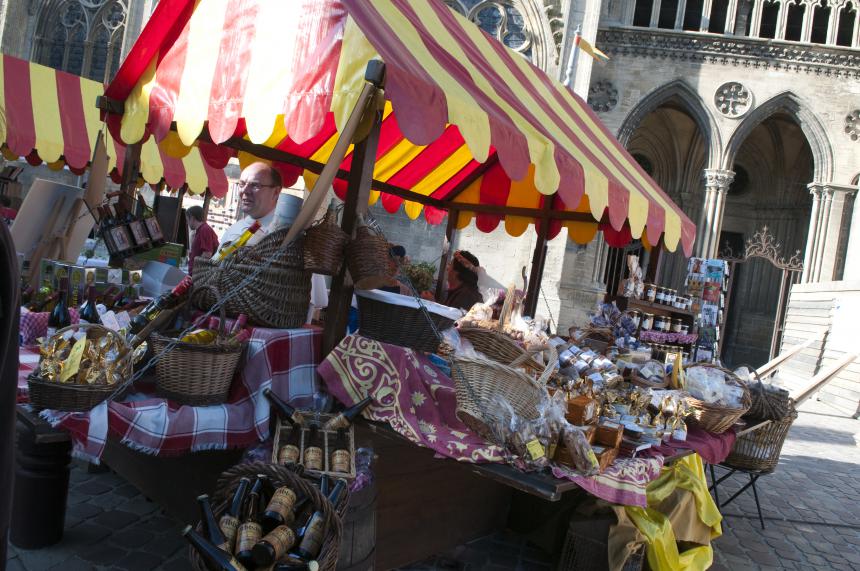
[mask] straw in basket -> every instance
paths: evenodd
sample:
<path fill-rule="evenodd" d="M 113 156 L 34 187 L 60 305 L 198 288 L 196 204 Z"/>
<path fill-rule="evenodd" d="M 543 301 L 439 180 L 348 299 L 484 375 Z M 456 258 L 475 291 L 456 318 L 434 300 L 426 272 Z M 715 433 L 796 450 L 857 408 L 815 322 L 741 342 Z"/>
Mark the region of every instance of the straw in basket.
<path fill-rule="evenodd" d="M 54 382 L 42 380 L 35 371 L 28 377 L 29 403 L 36 408 L 44 408 L 72 412 L 88 411 L 109 397 L 116 390 L 117 384 L 104 384 L 104 372 L 98 380 L 103 384 L 91 384 L 83 385 L 79 384 Z M 87 324 L 83 323 L 69 326 L 58 331 L 57 335 L 61 335 L 68 331 L 85 331 L 88 339 L 99 339 L 105 336 L 112 336 L 125 355 L 117 365 L 117 370 L 125 379 L 132 374 L 132 353 L 122 336 L 112 330 L 97 324 Z"/>
<path fill-rule="evenodd" d="M 228 397 L 232 380 L 241 357 L 245 344 L 224 344 L 226 318 L 224 306 L 221 306 L 218 340 L 210 344 L 177 343 L 170 352 L 165 353 L 165 348 L 174 340 L 158 333 L 151 334 L 150 339 L 155 354 L 160 356 L 156 364 L 158 394 L 182 404 L 194 406 L 205 406 L 223 403 Z M 212 294 L 217 299 L 221 299 L 216 289 Z"/>

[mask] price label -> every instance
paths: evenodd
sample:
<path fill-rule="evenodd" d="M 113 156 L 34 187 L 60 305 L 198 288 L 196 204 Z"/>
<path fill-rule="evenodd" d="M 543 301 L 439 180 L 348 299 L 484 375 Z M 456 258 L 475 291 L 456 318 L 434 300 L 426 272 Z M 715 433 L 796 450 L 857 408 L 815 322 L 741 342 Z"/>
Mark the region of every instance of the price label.
<path fill-rule="evenodd" d="M 537 460 L 545 456 L 545 452 L 543 447 L 537 439 L 533 439 L 526 444 L 527 451 L 533 460 Z"/>
<path fill-rule="evenodd" d="M 117 332 L 121 328 L 116 315 L 113 311 L 107 311 L 100 316 L 102 324 L 107 328 Z"/>
<path fill-rule="evenodd" d="M 63 370 L 60 377 L 60 382 L 66 382 L 78 372 L 80 367 L 80 364 L 86 343 L 86 337 L 81 337 L 76 341 L 71 350 L 69 356 L 63 364 Z"/>

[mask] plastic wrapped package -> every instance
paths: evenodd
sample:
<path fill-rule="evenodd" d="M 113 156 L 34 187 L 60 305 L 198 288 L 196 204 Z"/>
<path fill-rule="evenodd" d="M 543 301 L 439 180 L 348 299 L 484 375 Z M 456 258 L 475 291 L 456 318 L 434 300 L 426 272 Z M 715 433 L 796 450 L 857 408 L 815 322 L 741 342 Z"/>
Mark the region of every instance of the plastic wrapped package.
<path fill-rule="evenodd" d="M 717 368 L 707 367 L 692 367 L 686 371 L 686 382 L 689 393 L 696 398 L 711 404 L 733 408 L 737 408 L 741 406 L 744 393 L 742 387 L 727 383 L 725 373 Z"/>

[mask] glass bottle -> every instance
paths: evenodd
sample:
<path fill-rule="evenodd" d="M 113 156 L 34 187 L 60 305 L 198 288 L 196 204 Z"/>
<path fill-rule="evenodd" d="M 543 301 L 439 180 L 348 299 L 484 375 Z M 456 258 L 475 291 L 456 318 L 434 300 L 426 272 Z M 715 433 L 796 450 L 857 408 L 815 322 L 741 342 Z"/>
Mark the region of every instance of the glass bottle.
<path fill-rule="evenodd" d="M 293 511 L 296 505 L 297 499 L 296 493 L 290 488 L 286 486 L 282 486 L 275 490 L 263 513 L 262 522 L 264 529 L 273 529 L 278 526 L 291 523 L 294 519 Z"/>
<path fill-rule="evenodd" d="M 288 553 L 289 549 L 295 544 L 296 540 L 295 532 L 287 525 L 279 525 L 266 534 L 260 541 L 255 544 L 252 551 L 254 561 L 258 567 L 268 567 Z"/>
<path fill-rule="evenodd" d="M 210 499 L 206 493 L 197 497 L 200 510 L 201 520 L 206 536 L 211 543 L 220 549 L 229 552 L 230 548 L 230 544 L 220 527 L 216 522 L 211 506 Z"/>
<path fill-rule="evenodd" d="M 269 401 L 272 407 L 276 409 L 277 416 L 293 425 L 302 426 L 304 422 L 304 420 L 300 412 L 285 401 L 269 388 L 263 389 L 263 394 Z"/>
<path fill-rule="evenodd" d="M 247 492 L 251 482 L 249 478 L 241 478 L 234 494 L 230 505 L 226 511 L 219 520 L 219 526 L 227 541 L 231 553 L 235 545 L 240 516 Z"/>
<path fill-rule="evenodd" d="M 325 535 L 325 518 L 323 512 L 318 510 L 313 513 L 305 526 L 300 531 L 300 542 L 295 554 L 304 559 L 314 559 L 320 552 Z"/>
<path fill-rule="evenodd" d="M 351 473 L 351 468 L 352 460 L 345 429 L 338 429 L 337 434 L 331 455 L 329 467 L 332 472 L 345 473 Z"/>
<path fill-rule="evenodd" d="M 110 205 L 104 205 L 107 216 L 107 226 L 108 232 L 111 236 L 117 249 L 117 255 L 121 257 L 126 257 L 134 254 L 134 242 L 130 231 L 127 227 L 112 210 Z"/>
<path fill-rule="evenodd" d="M 245 245 L 251 238 L 261 227 L 259 221 L 255 220 L 248 229 L 245 230 L 236 241 L 226 244 L 217 252 L 212 256 L 211 260 L 217 263 L 223 261 L 231 255 L 237 250 Z"/>
<path fill-rule="evenodd" d="M 117 209 L 121 214 L 121 220 L 126 225 L 130 232 L 134 241 L 135 251 L 139 252 L 149 250 L 152 246 L 146 229 L 142 221 L 133 215 L 131 211 L 117 203 Z"/>
<path fill-rule="evenodd" d="M 93 324 L 100 324 L 101 320 L 97 308 L 97 293 L 94 285 L 89 285 L 87 291 L 87 298 L 80 308 L 79 314 L 81 322 Z"/>
<path fill-rule="evenodd" d="M 98 206 L 96 209 L 99 215 L 99 220 L 98 233 L 104 241 L 110 255 L 113 256 L 119 255 L 119 249 L 110 231 L 109 224 L 110 216 L 105 206 Z"/>
<path fill-rule="evenodd" d="M 302 428 L 297 425 L 292 425 L 290 429 L 288 438 L 286 444 L 281 445 L 278 454 L 278 463 L 282 465 L 295 464 L 299 463 L 300 459 L 300 439 Z"/>
<path fill-rule="evenodd" d="M 324 429 L 332 431 L 343 428 L 347 428 L 362 411 L 374 400 L 368 396 L 359 402 L 343 411 L 325 424 Z"/>
<path fill-rule="evenodd" d="M 305 444 L 303 463 L 307 470 L 311 470 L 322 471 L 324 467 L 323 464 L 323 444 L 321 441 L 318 425 L 313 424 L 310 429 L 306 445 Z"/>
<path fill-rule="evenodd" d="M 143 208 L 143 223 L 153 247 L 158 247 L 164 245 L 165 241 L 163 232 L 153 210 L 142 200 Z"/>
<path fill-rule="evenodd" d="M 182 532 L 182 534 L 192 547 L 200 556 L 203 561 L 206 568 L 210 571 L 245 571 L 245 567 L 229 554 L 223 551 L 192 529 L 192 526 L 188 525 Z"/>
<path fill-rule="evenodd" d="M 153 300 L 145 307 L 131 320 L 130 326 L 130 330 L 134 335 L 140 332 L 164 310 L 173 308 L 180 304 L 189 293 L 192 283 L 190 277 L 185 277 L 174 289 L 169 292 L 164 294 Z"/>
<path fill-rule="evenodd" d="M 68 278 L 64 277 L 60 279 L 59 288 L 59 293 L 56 304 L 49 315 L 47 331 L 47 336 L 51 338 L 58 330 L 71 325 L 71 316 L 68 307 Z"/>
<path fill-rule="evenodd" d="M 262 537 L 262 527 L 258 521 L 260 497 L 262 490 L 262 481 L 258 478 L 255 482 L 248 497 L 246 511 L 243 523 L 239 525 L 237 532 L 236 551 L 236 557 L 242 564 L 249 567 L 253 566 L 253 557 L 252 553 L 253 547 Z"/>

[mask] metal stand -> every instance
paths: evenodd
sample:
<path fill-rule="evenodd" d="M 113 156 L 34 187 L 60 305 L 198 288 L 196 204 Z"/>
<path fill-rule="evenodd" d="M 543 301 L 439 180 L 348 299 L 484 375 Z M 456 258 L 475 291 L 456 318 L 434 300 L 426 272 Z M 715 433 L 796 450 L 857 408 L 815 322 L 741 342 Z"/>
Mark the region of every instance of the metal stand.
<path fill-rule="evenodd" d="M 709 465 L 712 483 L 708 491 L 713 491 L 715 502 L 719 509 L 729 504 L 741 494 L 751 487 L 752 488 L 761 528 L 765 530 L 765 526 L 756 487 L 756 481 L 765 473 L 739 469 L 720 464 L 720 466 L 729 470 L 729 472 L 717 479 L 713 465 Z M 734 475 L 737 471 L 749 475 L 749 482 L 743 486 L 725 502 L 721 503 L 719 498 L 718 489 L 718 485 Z"/>

